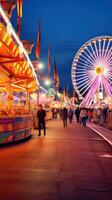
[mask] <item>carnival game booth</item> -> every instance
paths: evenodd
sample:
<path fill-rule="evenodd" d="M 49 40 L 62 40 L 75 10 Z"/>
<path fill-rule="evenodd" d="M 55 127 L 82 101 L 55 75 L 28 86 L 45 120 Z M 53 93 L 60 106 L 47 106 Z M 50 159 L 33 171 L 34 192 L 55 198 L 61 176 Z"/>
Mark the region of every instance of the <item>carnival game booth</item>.
<path fill-rule="evenodd" d="M 28 137 L 31 135 L 31 131 L 33 124 L 33 119 L 31 114 L 30 113 L 30 97 L 29 99 L 30 93 L 37 91 L 38 91 L 38 81 L 32 64 L 28 56 L 26 51 L 23 46 L 12 27 L 1 6 L 0 7 L 0 144 L 9 143 L 17 141 Z"/>

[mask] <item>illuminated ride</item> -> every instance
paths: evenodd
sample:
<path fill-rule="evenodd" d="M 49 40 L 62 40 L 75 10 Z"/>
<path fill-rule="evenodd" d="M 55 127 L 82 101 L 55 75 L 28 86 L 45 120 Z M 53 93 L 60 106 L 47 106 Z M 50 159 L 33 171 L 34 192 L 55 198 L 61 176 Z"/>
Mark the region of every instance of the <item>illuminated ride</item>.
<path fill-rule="evenodd" d="M 74 89 L 77 93 L 80 99 L 82 99 L 81 105 L 84 105 L 89 106 L 94 101 L 94 97 L 96 93 L 98 93 L 102 92 L 102 94 L 106 97 L 112 97 L 112 37 L 110 36 L 101 36 L 92 39 L 87 42 L 80 48 L 75 57 L 73 61 L 72 68 L 72 80 L 74 88 Z"/>
<path fill-rule="evenodd" d="M 23 45 L 19 39 L 12 26 L 5 14 L 1 6 L 0 7 L 0 144 L 8 143 L 17 141 L 26 138 L 30 136 L 33 125 L 33 119 L 32 114 L 30 111 L 30 95 L 38 91 L 39 89 L 39 85 L 37 77 L 33 66 L 25 49 Z"/>

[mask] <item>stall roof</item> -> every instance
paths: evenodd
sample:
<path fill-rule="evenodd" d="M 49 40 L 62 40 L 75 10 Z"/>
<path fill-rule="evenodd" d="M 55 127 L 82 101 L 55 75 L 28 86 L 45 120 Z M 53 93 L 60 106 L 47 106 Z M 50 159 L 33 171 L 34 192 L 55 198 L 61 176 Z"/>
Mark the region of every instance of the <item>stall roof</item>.
<path fill-rule="evenodd" d="M 15 32 L 11 24 L 5 14 L 1 6 L 0 7 L 0 73 L 1 79 L 0 83 L 2 80 L 6 81 L 10 80 L 10 81 L 14 87 L 18 87 L 34 90 L 38 89 L 39 85 L 37 77 L 32 64 L 27 53 Z"/>

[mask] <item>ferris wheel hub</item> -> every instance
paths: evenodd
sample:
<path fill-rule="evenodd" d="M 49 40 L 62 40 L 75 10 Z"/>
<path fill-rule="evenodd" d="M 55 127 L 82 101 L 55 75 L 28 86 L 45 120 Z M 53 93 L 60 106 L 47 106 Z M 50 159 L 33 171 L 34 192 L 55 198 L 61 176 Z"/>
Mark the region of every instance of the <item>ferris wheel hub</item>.
<path fill-rule="evenodd" d="M 95 72 L 97 76 L 99 76 L 103 75 L 104 71 L 104 68 L 102 66 L 98 66 L 95 68 Z"/>

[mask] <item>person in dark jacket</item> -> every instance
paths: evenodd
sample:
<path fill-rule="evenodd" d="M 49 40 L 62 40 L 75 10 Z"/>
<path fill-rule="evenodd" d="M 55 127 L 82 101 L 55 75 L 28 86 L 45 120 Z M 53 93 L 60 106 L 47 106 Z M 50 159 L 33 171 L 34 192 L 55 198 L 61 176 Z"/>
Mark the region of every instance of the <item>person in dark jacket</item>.
<path fill-rule="evenodd" d="M 63 112 L 62 110 L 62 114 L 63 126 L 66 127 L 67 127 L 67 121 L 68 115 L 68 111 L 64 106 Z"/>
<path fill-rule="evenodd" d="M 80 115 L 80 109 L 77 107 L 76 111 L 75 109 L 75 114 L 77 121 L 77 123 L 79 123 Z"/>
<path fill-rule="evenodd" d="M 72 123 L 73 118 L 73 114 L 74 114 L 72 109 L 70 107 L 68 114 L 70 124 L 71 123 Z"/>
<path fill-rule="evenodd" d="M 43 127 L 44 133 L 44 137 L 46 134 L 46 126 L 45 122 L 46 112 L 43 108 L 43 107 L 41 104 L 37 107 L 39 107 L 39 109 L 37 113 L 38 125 L 39 132 L 38 136 L 41 136 L 41 130 Z"/>

